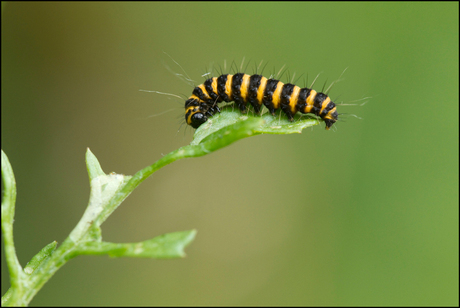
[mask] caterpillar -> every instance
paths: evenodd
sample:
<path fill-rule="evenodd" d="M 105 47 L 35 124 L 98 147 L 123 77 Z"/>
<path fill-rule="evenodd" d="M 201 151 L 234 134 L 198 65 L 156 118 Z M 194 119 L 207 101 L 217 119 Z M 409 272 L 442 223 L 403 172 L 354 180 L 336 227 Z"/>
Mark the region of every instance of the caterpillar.
<path fill-rule="evenodd" d="M 281 109 L 287 116 L 290 121 L 294 121 L 294 115 L 298 112 L 305 114 L 310 113 L 320 117 L 325 122 L 327 131 L 338 119 L 338 114 L 336 110 L 336 105 L 331 100 L 327 94 L 308 88 L 302 88 L 290 83 L 284 83 L 275 79 L 268 79 L 259 74 L 250 75 L 242 73 L 237 73 L 233 75 L 229 74 L 224 74 L 218 77 L 209 78 L 202 84 L 195 87 L 191 96 L 185 101 L 185 119 L 186 123 L 196 129 L 216 113 L 221 111 L 217 103 L 234 101 L 237 107 L 245 114 L 247 110 L 246 105 L 249 103 L 253 107 L 255 112 L 259 113 L 263 104 L 274 117 L 276 110 Z"/>

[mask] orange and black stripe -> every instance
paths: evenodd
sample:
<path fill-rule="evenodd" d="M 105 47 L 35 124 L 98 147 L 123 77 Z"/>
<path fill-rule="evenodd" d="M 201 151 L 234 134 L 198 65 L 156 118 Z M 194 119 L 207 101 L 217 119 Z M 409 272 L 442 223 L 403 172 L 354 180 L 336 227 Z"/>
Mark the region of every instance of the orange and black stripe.
<path fill-rule="evenodd" d="M 266 107 L 273 116 L 276 110 L 281 109 L 287 116 L 290 121 L 294 121 L 294 116 L 298 111 L 305 114 L 311 113 L 320 117 L 326 124 L 327 131 L 338 119 L 338 114 L 336 110 L 336 106 L 326 94 L 307 88 L 301 88 L 295 85 L 289 83 L 285 84 L 278 80 L 272 79 L 268 79 L 258 74 L 250 75 L 242 73 L 238 73 L 233 75 L 226 74 L 208 79 L 202 84 L 194 88 L 193 92 L 189 99 L 185 102 L 185 119 L 188 125 L 197 128 L 216 112 L 220 112 L 217 103 L 234 101 L 237 107 L 244 113 L 246 113 L 246 104 L 249 103 L 254 109 L 256 113 L 260 112 L 262 105 Z"/>

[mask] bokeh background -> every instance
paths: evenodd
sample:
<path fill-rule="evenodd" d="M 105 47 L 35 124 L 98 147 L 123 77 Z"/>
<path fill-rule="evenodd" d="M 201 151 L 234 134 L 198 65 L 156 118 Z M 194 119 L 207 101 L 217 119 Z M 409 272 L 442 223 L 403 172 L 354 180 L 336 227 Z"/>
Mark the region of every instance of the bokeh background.
<path fill-rule="evenodd" d="M 87 146 L 91 148 L 105 171 L 132 174 L 192 140 L 192 130 L 178 130 L 183 116 L 183 101 L 139 89 L 189 95 L 192 88 L 169 71 L 182 72 L 164 52 L 170 55 L 199 84 L 210 67 L 251 60 L 246 72 L 253 73 L 254 62 L 268 61 L 265 76 L 286 64 L 292 74 L 308 74 L 310 82 L 320 72 L 315 89 L 333 81 L 348 67 L 341 81 L 331 91 L 332 98 L 346 103 L 372 96 L 366 106 L 342 107 L 339 111 L 363 117 L 362 121 L 350 115 L 333 130 L 325 132 L 323 123 L 296 135 L 266 135 L 245 139 L 210 155 L 176 162 L 158 171 L 141 185 L 102 226 L 104 240 L 115 242 L 137 242 L 168 232 L 198 229 L 197 239 L 188 247 L 186 259 L 160 260 L 81 256 L 66 264 L 36 296 L 31 305 L 359 305 L 458 305 L 459 97 L 458 3 L 39 3 L 7 3 L 2 12 L 2 147 L 12 163 L 18 187 L 14 238 L 22 265 L 44 246 L 54 240 L 62 242 L 79 220 L 88 202 L 89 188 L 84 159 Z M 10 285 L 2 249 L 2 295 Z"/>

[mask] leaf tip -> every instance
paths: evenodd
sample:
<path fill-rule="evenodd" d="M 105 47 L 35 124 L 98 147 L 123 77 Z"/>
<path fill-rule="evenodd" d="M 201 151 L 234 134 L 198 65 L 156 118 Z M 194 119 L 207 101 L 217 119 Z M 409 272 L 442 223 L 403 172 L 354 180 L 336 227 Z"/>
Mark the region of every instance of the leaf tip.
<path fill-rule="evenodd" d="M 86 163 L 88 172 L 90 179 L 91 180 L 96 177 L 98 176 L 105 175 L 105 174 L 102 169 L 99 162 L 96 157 L 91 151 L 88 147 L 86 153 Z"/>
<path fill-rule="evenodd" d="M 182 239 L 178 241 L 177 245 L 177 253 L 179 257 L 184 258 L 187 256 L 184 250 L 184 249 L 192 243 L 196 236 L 197 230 L 193 229 L 188 231 L 179 232 L 175 233 Z"/>

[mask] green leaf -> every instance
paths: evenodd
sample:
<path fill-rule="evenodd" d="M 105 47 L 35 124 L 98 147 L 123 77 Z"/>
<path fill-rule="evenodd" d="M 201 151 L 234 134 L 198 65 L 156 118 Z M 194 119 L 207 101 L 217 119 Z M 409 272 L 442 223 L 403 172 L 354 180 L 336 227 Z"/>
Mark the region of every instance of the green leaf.
<path fill-rule="evenodd" d="M 79 247 L 78 252 L 80 254 L 98 254 L 100 255 L 107 254 L 112 257 L 137 257 L 148 258 L 165 259 L 181 257 L 185 256 L 184 248 L 193 241 L 196 234 L 196 230 L 190 230 L 165 234 L 146 241 L 135 243 L 120 243 L 98 242 L 89 242 L 85 243 Z"/>
<path fill-rule="evenodd" d="M 99 162 L 95 156 L 90 150 L 91 149 L 87 148 L 86 157 L 86 162 L 88 173 L 90 180 L 90 181 L 95 178 L 99 176 L 104 176 L 106 175 L 103 171 L 101 167 Z"/>
<path fill-rule="evenodd" d="M 53 242 L 47 245 L 28 262 L 24 269 L 24 272 L 29 275 L 31 275 L 40 265 L 44 261 L 49 257 L 56 248 L 58 242 L 54 241 Z"/>
<path fill-rule="evenodd" d="M 105 174 L 102 169 L 97 159 L 91 151 L 87 148 L 86 158 L 87 168 L 90 181 L 91 190 L 88 205 L 82 218 L 68 237 L 75 243 L 83 241 L 101 241 L 101 233 L 100 226 L 120 204 L 122 200 L 118 203 L 112 202 L 131 178 L 132 177 L 114 173 Z"/>
<path fill-rule="evenodd" d="M 262 134 L 285 134 L 300 133 L 304 129 L 319 124 L 319 120 L 311 115 L 302 115 L 298 113 L 295 117 L 293 122 L 290 122 L 280 110 L 273 116 L 267 113 L 260 116 L 250 112 L 243 114 L 238 110 L 234 110 L 230 107 L 225 107 L 222 112 L 216 114 L 198 128 L 194 135 L 194 139 L 190 145 L 197 145 L 201 143 L 220 138 L 224 134 L 232 134 L 236 130 L 223 130 L 224 128 L 233 126 L 237 124 L 241 124 L 237 130 L 251 130 L 251 136 Z M 211 137 L 214 133 L 221 131 L 218 135 Z M 238 139 L 236 137 L 234 141 Z"/>

